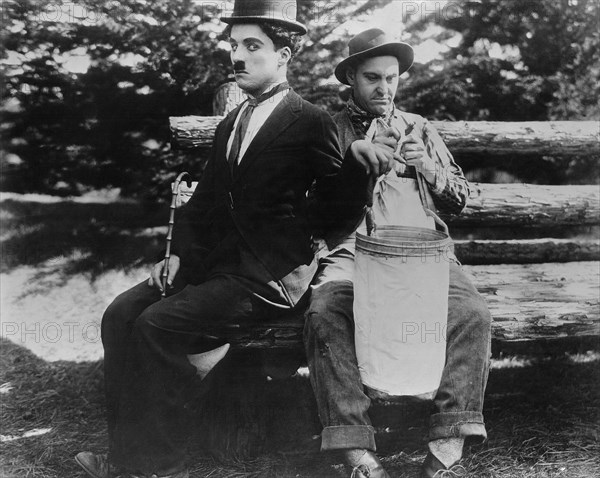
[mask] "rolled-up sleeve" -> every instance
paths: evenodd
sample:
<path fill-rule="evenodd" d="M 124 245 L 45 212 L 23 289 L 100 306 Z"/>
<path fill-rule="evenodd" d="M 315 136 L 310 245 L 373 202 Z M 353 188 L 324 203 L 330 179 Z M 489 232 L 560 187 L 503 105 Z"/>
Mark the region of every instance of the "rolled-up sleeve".
<path fill-rule="evenodd" d="M 469 196 L 469 184 L 461 169 L 456 163 L 452 155 L 446 146 L 443 140 L 435 128 L 426 120 L 423 126 L 423 134 L 422 138 L 428 153 L 436 163 L 436 175 L 435 184 L 432 185 L 428 183 L 433 199 L 437 208 L 440 212 L 459 215 L 465 207 Z"/>

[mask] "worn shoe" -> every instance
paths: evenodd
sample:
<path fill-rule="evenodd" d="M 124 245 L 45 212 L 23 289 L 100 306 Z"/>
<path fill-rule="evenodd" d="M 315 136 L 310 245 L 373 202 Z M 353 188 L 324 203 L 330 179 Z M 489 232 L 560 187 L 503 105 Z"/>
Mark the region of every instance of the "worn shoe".
<path fill-rule="evenodd" d="M 107 455 L 103 454 L 95 454 L 87 451 L 85 452 L 81 452 L 76 455 L 75 460 L 80 467 L 84 469 L 86 473 L 94 478 L 110 478 L 117 473 L 114 467 L 110 465 Z"/>
<path fill-rule="evenodd" d="M 373 451 L 368 451 L 356 462 L 352 463 L 348 463 L 353 469 L 350 478 L 390 478 L 390 477 Z"/>
<path fill-rule="evenodd" d="M 427 455 L 422 466 L 420 478 L 456 478 L 465 477 L 467 474 L 467 470 L 457 462 L 452 465 L 448 468 L 430 452 Z"/>

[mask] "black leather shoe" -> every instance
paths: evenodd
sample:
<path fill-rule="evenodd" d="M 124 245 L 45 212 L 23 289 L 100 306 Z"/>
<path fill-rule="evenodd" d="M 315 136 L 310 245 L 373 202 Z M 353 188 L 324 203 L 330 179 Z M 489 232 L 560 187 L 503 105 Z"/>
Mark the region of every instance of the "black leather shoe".
<path fill-rule="evenodd" d="M 352 472 L 350 478 L 390 478 L 390 477 L 373 451 L 368 451 L 356 462 L 347 464 L 352 467 Z"/>
<path fill-rule="evenodd" d="M 420 478 L 456 478 L 465 477 L 467 473 L 466 469 L 457 462 L 452 465 L 448 468 L 429 451 L 424 461 L 422 466 Z"/>

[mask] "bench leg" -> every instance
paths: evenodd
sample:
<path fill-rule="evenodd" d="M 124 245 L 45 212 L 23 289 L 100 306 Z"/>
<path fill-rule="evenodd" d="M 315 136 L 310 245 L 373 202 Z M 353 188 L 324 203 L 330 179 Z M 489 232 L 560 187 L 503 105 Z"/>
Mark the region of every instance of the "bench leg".
<path fill-rule="evenodd" d="M 231 350 L 202 384 L 205 389 L 194 407 L 196 412 L 196 437 L 201 448 L 219 458 L 244 457 L 253 457 L 266 453 L 305 449 L 312 437 L 320 433 L 320 426 L 310 385 L 307 377 L 296 376 L 283 379 L 267 379 L 261 354 L 256 352 Z"/>

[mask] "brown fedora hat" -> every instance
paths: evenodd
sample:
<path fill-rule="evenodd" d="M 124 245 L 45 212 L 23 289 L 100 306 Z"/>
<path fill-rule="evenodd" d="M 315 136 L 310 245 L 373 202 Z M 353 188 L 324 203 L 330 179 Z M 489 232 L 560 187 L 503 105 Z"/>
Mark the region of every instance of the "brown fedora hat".
<path fill-rule="evenodd" d="M 354 65 L 364 59 L 379 56 L 393 56 L 397 58 L 399 63 L 399 73 L 402 74 L 410 68 L 414 59 L 414 53 L 412 47 L 406 43 L 396 41 L 383 31 L 377 28 L 371 28 L 360 33 L 351 39 L 348 44 L 349 48 L 349 56 L 339 63 L 335 69 L 335 76 L 341 83 L 349 85 L 346 74 L 349 67 Z"/>
<path fill-rule="evenodd" d="M 230 24 L 260 22 L 265 21 L 286 27 L 292 31 L 304 34 L 308 33 L 306 27 L 302 24 L 296 21 L 297 9 L 297 4 L 296 0 L 236 0 L 234 6 L 232 15 L 228 17 L 220 17 L 221 21 Z"/>

